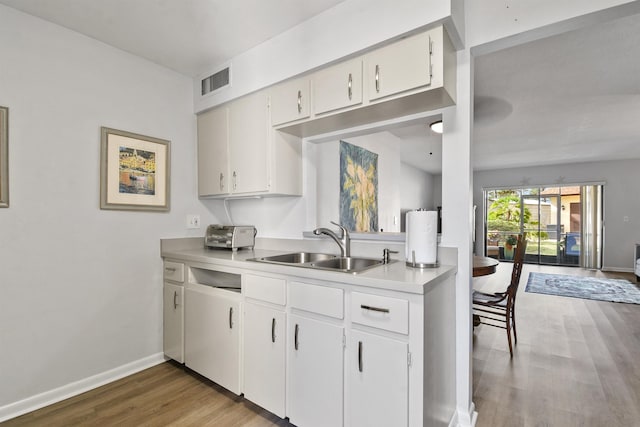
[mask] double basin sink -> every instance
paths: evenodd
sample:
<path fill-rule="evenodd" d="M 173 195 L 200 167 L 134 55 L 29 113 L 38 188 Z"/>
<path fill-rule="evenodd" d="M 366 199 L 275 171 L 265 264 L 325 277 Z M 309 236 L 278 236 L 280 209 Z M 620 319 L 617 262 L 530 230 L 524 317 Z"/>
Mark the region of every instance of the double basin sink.
<path fill-rule="evenodd" d="M 357 257 L 339 257 L 335 255 L 321 253 L 299 252 L 285 254 L 258 258 L 249 259 L 252 261 L 283 265 L 295 266 L 314 269 L 337 271 L 352 273 L 357 273 L 384 264 L 383 259 L 376 259 Z"/>

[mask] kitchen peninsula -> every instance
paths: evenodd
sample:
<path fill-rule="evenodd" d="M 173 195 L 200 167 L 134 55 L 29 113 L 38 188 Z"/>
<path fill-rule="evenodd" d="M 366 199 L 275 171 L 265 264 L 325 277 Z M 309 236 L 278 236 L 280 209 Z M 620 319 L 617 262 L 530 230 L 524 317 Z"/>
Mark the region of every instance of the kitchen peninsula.
<path fill-rule="evenodd" d="M 405 266 L 404 260 L 397 260 L 355 274 L 257 262 L 250 260 L 295 251 L 335 252 L 318 239 L 300 240 L 258 239 L 255 248 L 236 251 L 207 249 L 200 238 L 161 240 L 161 254 L 164 260 L 164 344 L 165 354 L 230 390 L 300 427 L 325 426 L 449 426 L 455 416 L 455 249 L 441 248 L 440 266 L 432 269 L 415 269 Z M 354 253 L 383 254 L 384 244 L 378 243 L 354 247 Z"/>

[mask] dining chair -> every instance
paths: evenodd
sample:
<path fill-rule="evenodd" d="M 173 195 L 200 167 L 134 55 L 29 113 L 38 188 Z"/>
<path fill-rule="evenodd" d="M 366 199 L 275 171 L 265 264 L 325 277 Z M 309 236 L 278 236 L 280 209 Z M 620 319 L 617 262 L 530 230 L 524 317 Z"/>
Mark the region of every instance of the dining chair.
<path fill-rule="evenodd" d="M 526 232 L 518 236 L 512 269 L 511 280 L 506 290 L 502 292 L 486 293 L 474 290 L 473 293 L 473 317 L 474 327 L 483 324 L 506 329 L 510 353 L 513 358 L 513 352 L 511 336 L 511 331 L 513 330 L 514 341 L 517 345 L 517 337 L 515 317 L 515 305 L 518 287 L 521 275 L 523 263 L 527 243 L 526 236 Z"/>

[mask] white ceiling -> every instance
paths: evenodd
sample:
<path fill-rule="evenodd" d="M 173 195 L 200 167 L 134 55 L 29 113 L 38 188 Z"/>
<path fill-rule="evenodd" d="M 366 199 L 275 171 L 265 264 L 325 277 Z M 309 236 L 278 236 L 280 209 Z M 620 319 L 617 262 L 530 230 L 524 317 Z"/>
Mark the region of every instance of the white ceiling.
<path fill-rule="evenodd" d="M 475 63 L 474 166 L 478 170 L 613 159 L 640 158 L 640 14 L 582 29 L 477 57 Z M 272 37 L 345 0 L 95 0 L 0 0 L 4 4 L 76 31 L 190 76 L 199 75 Z M 423 125 L 389 130 L 401 139 L 407 162 L 437 174 L 441 169 L 441 138 Z"/>
<path fill-rule="evenodd" d="M 208 71 L 208 67 L 219 66 L 239 54 L 344 1 L 340 0 L 315 0 L 311 1 L 289 0 L 0 0 L 0 3 L 65 27 L 192 77 Z"/>
<path fill-rule="evenodd" d="M 611 22 L 584 28 L 478 57 L 475 62 L 475 81 L 474 162 L 476 170 L 619 159 L 640 158 L 640 15 L 634 15 Z"/>

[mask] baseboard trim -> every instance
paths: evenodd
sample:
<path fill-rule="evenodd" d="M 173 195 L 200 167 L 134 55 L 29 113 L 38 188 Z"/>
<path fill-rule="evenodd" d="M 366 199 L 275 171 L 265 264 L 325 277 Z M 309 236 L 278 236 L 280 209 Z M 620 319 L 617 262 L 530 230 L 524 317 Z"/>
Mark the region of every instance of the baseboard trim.
<path fill-rule="evenodd" d="M 632 268 L 609 267 L 608 267 L 602 267 L 601 271 L 602 270 L 604 272 L 623 272 L 634 273 L 634 269 Z"/>
<path fill-rule="evenodd" d="M 58 402 L 104 385 L 162 363 L 166 360 L 163 353 L 158 353 L 90 377 L 32 396 L 22 400 L 0 407 L 0 422 L 8 420 Z"/>
<path fill-rule="evenodd" d="M 467 411 L 463 411 L 457 410 L 448 427 L 475 427 L 477 420 L 478 414 L 475 410 L 475 405 L 472 401 L 470 407 Z"/>

